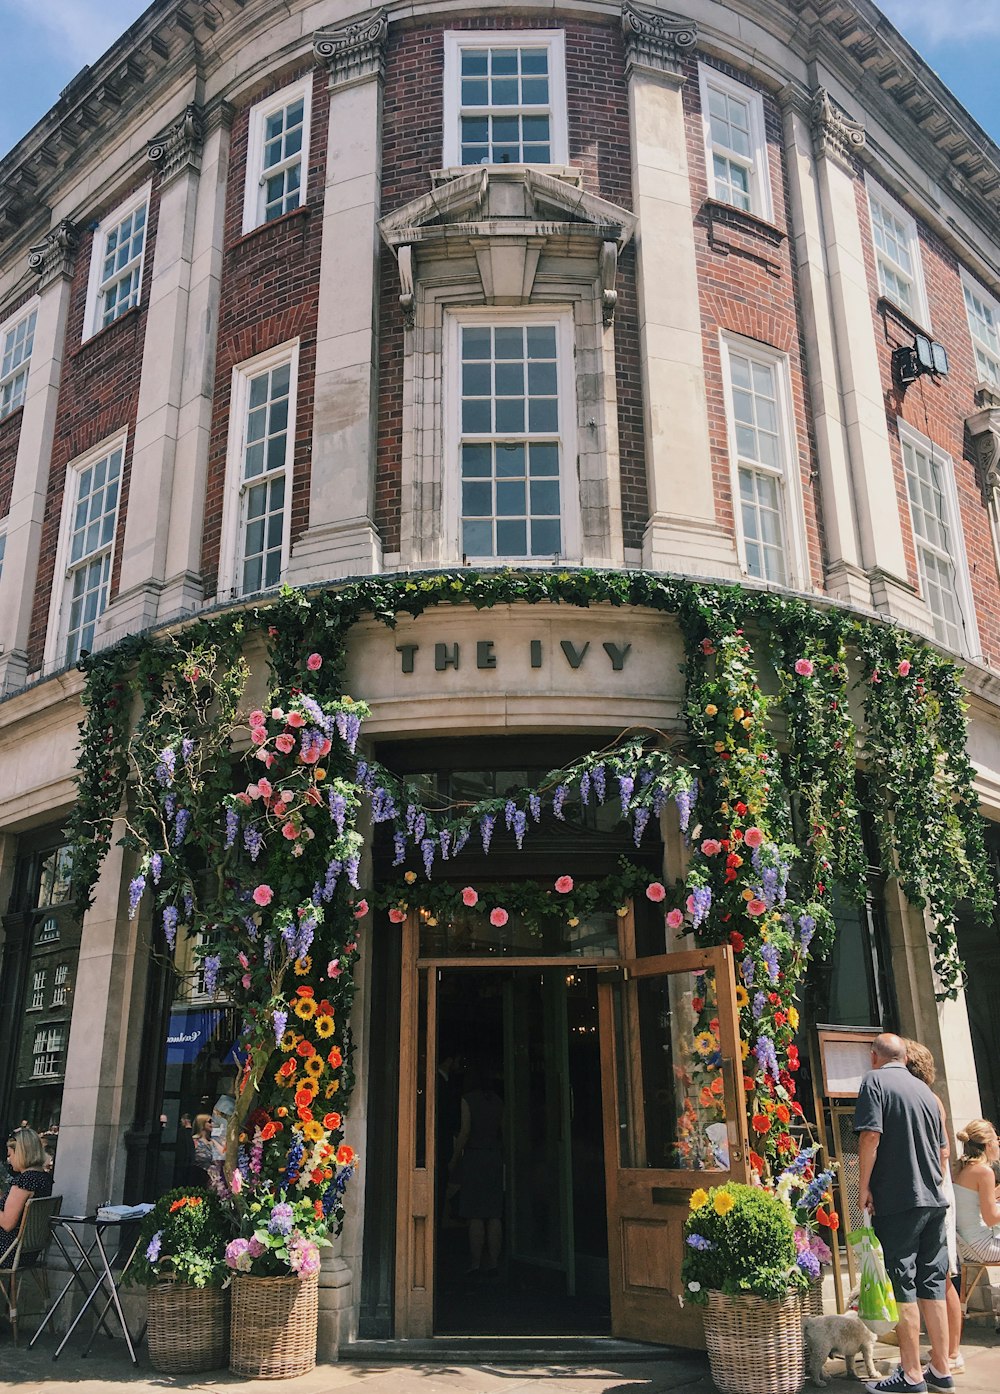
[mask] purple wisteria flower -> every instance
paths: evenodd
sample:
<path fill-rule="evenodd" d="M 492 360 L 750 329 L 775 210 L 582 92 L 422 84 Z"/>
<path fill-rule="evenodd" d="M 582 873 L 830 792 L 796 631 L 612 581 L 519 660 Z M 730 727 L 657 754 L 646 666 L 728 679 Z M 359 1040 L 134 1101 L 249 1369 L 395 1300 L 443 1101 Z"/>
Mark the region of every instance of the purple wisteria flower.
<path fill-rule="evenodd" d="M 743 960 L 741 966 L 741 972 L 744 984 L 748 988 L 752 986 L 754 980 L 755 966 L 753 959 L 748 955 Z"/>
<path fill-rule="evenodd" d="M 588 806 L 591 790 L 591 777 L 589 772 L 585 770 L 580 776 L 579 785 L 579 793 L 581 802 L 584 806 Z"/>
<path fill-rule="evenodd" d="M 635 846 L 639 848 L 643 834 L 650 817 L 650 809 L 644 806 L 639 806 L 634 809 L 633 816 L 633 838 Z"/>
<path fill-rule="evenodd" d="M 442 858 L 444 860 L 448 860 L 451 847 L 452 838 L 452 834 L 449 829 L 445 828 L 440 830 L 438 839 Z"/>
<path fill-rule="evenodd" d="M 670 790 L 659 782 L 653 792 L 651 803 L 653 815 L 658 819 L 669 801 L 670 795 Z"/>
<path fill-rule="evenodd" d="M 619 774 L 617 778 L 621 808 L 623 818 L 628 816 L 634 789 L 634 779 L 626 774 Z"/>
<path fill-rule="evenodd" d="M 251 827 L 245 827 L 243 836 L 244 846 L 249 853 L 252 862 L 256 862 L 260 854 L 264 840 L 262 833 Z"/>
<path fill-rule="evenodd" d="M 778 1079 L 779 1069 L 774 1043 L 769 1036 L 759 1036 L 753 1047 L 754 1054 L 763 1071 L 774 1079 Z"/>
<path fill-rule="evenodd" d="M 516 803 L 511 799 L 507 799 L 504 806 L 504 821 L 507 831 L 511 829 L 517 809 Z"/>
<path fill-rule="evenodd" d="M 150 870 L 154 884 L 158 886 L 162 872 L 162 856 L 157 852 L 152 854 L 150 861 Z"/>
<path fill-rule="evenodd" d="M 467 843 L 471 834 L 471 828 L 469 824 L 462 823 L 459 827 L 456 832 L 453 846 L 451 852 L 452 858 L 456 857 L 463 849 Z"/>
<path fill-rule="evenodd" d="M 495 816 L 491 814 L 483 814 L 480 819 L 480 831 L 484 855 L 489 853 L 495 823 Z"/>
<path fill-rule="evenodd" d="M 183 842 L 189 825 L 191 821 L 191 815 L 190 811 L 184 808 L 179 808 L 176 814 L 174 828 L 173 843 L 174 847 L 179 847 Z"/>
<path fill-rule="evenodd" d="M 218 976 L 221 964 L 221 960 L 219 954 L 209 954 L 203 961 L 203 974 L 205 991 L 210 995 L 214 995 L 216 991 Z"/>
<path fill-rule="evenodd" d="M 226 832 L 225 837 L 225 848 L 228 849 L 234 845 L 239 831 L 240 823 L 240 817 L 236 810 L 231 807 L 227 807 L 225 813 Z"/>
<path fill-rule="evenodd" d="M 145 876 L 140 874 L 131 880 L 129 884 L 129 906 L 128 917 L 131 921 L 134 918 L 146 886 Z"/>
<path fill-rule="evenodd" d="M 535 823 L 539 823 L 541 819 L 542 803 L 540 796 L 536 794 L 530 794 L 528 798 L 529 811 L 532 818 Z"/>
<path fill-rule="evenodd" d="M 282 1037 L 286 1028 L 287 1020 L 287 1012 L 281 1009 L 275 1009 L 272 1014 L 272 1020 L 276 1046 L 280 1046 Z"/>
<path fill-rule="evenodd" d="M 173 781 L 174 776 L 176 756 L 174 750 L 168 747 L 160 752 L 159 761 L 155 770 L 155 777 L 160 784 L 165 787 Z"/>
<path fill-rule="evenodd" d="M 365 787 L 369 769 L 368 763 L 363 760 L 358 760 L 356 767 L 356 782 L 360 787 Z"/>
<path fill-rule="evenodd" d="M 435 855 L 437 851 L 437 844 L 433 838 L 428 837 L 421 840 L 420 847 L 426 878 L 430 880 L 432 872 Z"/>
<path fill-rule="evenodd" d="M 338 712 L 335 717 L 336 730 L 347 746 L 351 754 L 354 754 L 361 726 L 360 720 L 356 714 L 349 712 Z"/>
<path fill-rule="evenodd" d="M 350 856 L 345 859 L 344 866 L 350 886 L 355 889 L 360 889 L 359 884 L 358 877 L 360 862 L 360 857 L 356 856 Z"/>
<path fill-rule="evenodd" d="M 161 1229 L 155 1233 L 150 1240 L 146 1250 L 146 1258 L 148 1262 L 155 1263 L 159 1260 L 162 1244 L 163 1233 Z"/>
<path fill-rule="evenodd" d="M 328 795 L 328 801 L 331 817 L 338 829 L 338 833 L 342 836 L 345 829 L 347 810 L 346 797 L 331 786 Z"/>
<path fill-rule="evenodd" d="M 194 750 L 195 746 L 194 740 L 188 737 L 183 737 L 181 743 L 181 755 L 182 761 L 186 764 L 189 760 Z"/>
<path fill-rule="evenodd" d="M 712 902 L 712 894 L 710 886 L 694 886 L 689 897 L 689 911 L 691 915 L 693 927 L 697 928 L 706 918 L 710 910 Z"/>
<path fill-rule="evenodd" d="M 397 866 L 402 865 L 405 860 L 406 854 L 406 836 L 402 833 L 397 831 L 394 835 L 393 841 L 394 847 L 394 855 L 393 866 Z"/>
<path fill-rule="evenodd" d="M 524 839 L 527 827 L 527 814 L 519 808 L 515 813 L 513 820 L 513 830 L 516 843 L 518 850 L 522 849 Z"/>
<path fill-rule="evenodd" d="M 770 980 L 773 985 L 778 982 L 779 974 L 779 957 L 777 948 L 772 943 L 765 943 L 761 945 L 760 953 L 766 964 Z"/>
<path fill-rule="evenodd" d="M 758 990 L 754 996 L 752 1006 L 752 1014 L 755 1021 L 759 1020 L 763 1012 L 766 1002 L 766 995 L 764 991 Z"/>
<path fill-rule="evenodd" d="M 591 772 L 591 780 L 599 803 L 603 805 L 606 795 L 606 774 L 604 764 L 597 764 Z"/>
<path fill-rule="evenodd" d="M 697 798 L 697 782 L 693 782 L 689 788 L 680 790 L 675 794 L 675 801 L 678 809 L 680 829 L 683 833 L 687 833 L 693 808 Z"/>
<path fill-rule="evenodd" d="M 423 812 L 418 812 L 414 821 L 412 835 L 415 842 L 419 843 L 423 840 L 426 830 L 426 818 Z"/>
<path fill-rule="evenodd" d="M 687 1236 L 686 1241 L 687 1245 L 698 1252 L 706 1252 L 715 1250 L 717 1246 L 705 1237 L 695 1233 L 693 1233 Z"/>
<path fill-rule="evenodd" d="M 800 935 L 800 941 L 803 951 L 807 950 L 815 933 L 816 925 L 815 917 L 804 913 L 799 919 L 798 924 Z"/>
<path fill-rule="evenodd" d="M 262 947 L 263 957 L 265 963 L 270 963 L 273 956 L 274 948 L 274 942 L 271 935 L 265 935 Z"/>
<path fill-rule="evenodd" d="M 563 806 L 570 792 L 568 787 L 564 784 L 559 784 L 556 788 L 553 797 L 553 814 L 558 819 L 564 821 Z"/>
<path fill-rule="evenodd" d="M 184 910 L 185 918 L 189 921 L 192 914 L 194 906 L 193 896 L 188 892 L 185 892 L 182 897 L 182 905 Z"/>
<path fill-rule="evenodd" d="M 163 930 L 169 947 L 172 951 L 175 944 L 179 913 L 176 905 L 169 905 L 163 908 L 162 917 Z"/>
<path fill-rule="evenodd" d="M 177 804 L 177 796 L 173 793 L 169 793 L 164 796 L 163 803 L 164 814 L 168 821 L 173 820 Z"/>

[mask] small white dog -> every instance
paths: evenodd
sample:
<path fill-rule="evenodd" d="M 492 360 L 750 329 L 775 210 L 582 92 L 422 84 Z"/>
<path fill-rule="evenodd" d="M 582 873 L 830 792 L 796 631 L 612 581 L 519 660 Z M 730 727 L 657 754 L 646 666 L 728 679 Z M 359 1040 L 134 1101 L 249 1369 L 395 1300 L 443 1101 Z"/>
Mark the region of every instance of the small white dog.
<path fill-rule="evenodd" d="M 803 1323 L 810 1377 L 815 1384 L 825 1388 L 828 1382 L 823 1375 L 824 1362 L 833 1354 L 844 1357 L 847 1375 L 855 1376 L 855 1362 L 858 1352 L 863 1355 L 867 1378 L 876 1380 L 881 1377 L 872 1356 L 877 1337 L 853 1311 L 842 1315 L 833 1314 L 806 1318 Z"/>

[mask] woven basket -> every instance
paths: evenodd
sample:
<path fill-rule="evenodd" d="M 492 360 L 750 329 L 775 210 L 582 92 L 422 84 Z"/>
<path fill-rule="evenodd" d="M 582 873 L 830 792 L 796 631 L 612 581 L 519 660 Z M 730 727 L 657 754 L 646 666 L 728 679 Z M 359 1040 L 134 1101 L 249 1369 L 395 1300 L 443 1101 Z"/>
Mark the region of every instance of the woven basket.
<path fill-rule="evenodd" d="M 810 1282 L 803 1299 L 803 1316 L 824 1316 L 823 1289 L 823 1279 L 819 1278 Z"/>
<path fill-rule="evenodd" d="M 226 1294 L 217 1287 L 199 1288 L 175 1281 L 166 1281 L 149 1288 L 147 1337 L 150 1360 L 154 1369 L 162 1373 L 176 1374 L 206 1371 L 225 1367 L 227 1360 L 228 1331 Z"/>
<path fill-rule="evenodd" d="M 318 1275 L 300 1278 L 295 1275 L 267 1278 L 236 1274 L 232 1284 L 230 1343 L 230 1370 L 238 1375 L 268 1379 L 286 1378 L 303 1374 L 314 1368 L 316 1361 L 318 1306 Z"/>
<path fill-rule="evenodd" d="M 791 1292 L 782 1300 L 768 1300 L 752 1294 L 732 1295 L 710 1290 L 705 1321 L 706 1340 L 712 1379 L 722 1394 L 797 1394 L 805 1379 L 802 1321 L 802 1304 L 798 1293 Z"/>

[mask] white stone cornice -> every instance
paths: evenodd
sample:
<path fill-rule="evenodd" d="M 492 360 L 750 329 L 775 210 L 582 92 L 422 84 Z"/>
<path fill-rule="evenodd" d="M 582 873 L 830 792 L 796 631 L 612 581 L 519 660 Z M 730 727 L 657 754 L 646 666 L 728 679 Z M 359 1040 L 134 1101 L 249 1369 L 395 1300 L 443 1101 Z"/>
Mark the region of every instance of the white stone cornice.
<path fill-rule="evenodd" d="M 678 80 L 682 78 L 683 59 L 694 51 L 697 41 L 697 27 L 693 21 L 672 13 L 647 9 L 625 0 L 621 14 L 622 30 L 625 42 L 626 62 L 626 74 L 639 69 Z"/>
<path fill-rule="evenodd" d="M 825 88 L 820 86 L 811 97 L 809 115 L 815 155 L 819 157 L 827 156 L 835 159 L 852 171 L 854 158 L 866 147 L 866 135 L 864 125 L 852 119 L 834 102 Z"/>
<path fill-rule="evenodd" d="M 317 32 L 313 39 L 314 58 L 328 69 L 331 88 L 340 88 L 374 78 L 380 80 L 384 77 L 385 53 L 388 30 L 388 19 L 385 9 L 380 9 L 363 18 L 329 30 Z"/>
<path fill-rule="evenodd" d="M 161 187 L 183 171 L 190 169 L 196 172 L 200 169 L 205 124 L 202 109 L 195 103 L 186 106 L 180 118 L 147 145 L 147 158 L 160 171 Z"/>
<path fill-rule="evenodd" d="M 28 267 L 40 277 L 39 290 L 43 289 L 58 279 L 72 277 L 76 253 L 79 243 L 79 234 L 77 226 L 65 218 L 53 228 L 40 243 L 30 248 L 28 256 Z"/>

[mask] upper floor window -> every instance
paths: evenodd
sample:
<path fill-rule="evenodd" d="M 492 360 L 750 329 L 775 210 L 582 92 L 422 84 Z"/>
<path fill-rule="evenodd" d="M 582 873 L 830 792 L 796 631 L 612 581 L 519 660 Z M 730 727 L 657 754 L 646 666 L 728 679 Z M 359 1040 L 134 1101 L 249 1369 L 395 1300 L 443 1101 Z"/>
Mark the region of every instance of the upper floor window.
<path fill-rule="evenodd" d="M 68 979 L 69 965 L 64 963 L 56 966 L 54 976 L 52 1001 L 50 1005 L 54 1008 L 66 1005 L 69 988 Z"/>
<path fill-rule="evenodd" d="M 98 621 L 106 608 L 109 595 L 125 445 L 122 439 L 111 445 L 106 445 L 68 467 L 64 495 L 64 511 L 51 604 L 47 658 L 50 663 L 74 663 L 84 649 L 93 649 Z"/>
<path fill-rule="evenodd" d="M 150 189 L 148 185 L 101 222 L 94 234 L 87 308 L 84 323 L 84 338 L 91 336 L 112 323 L 140 301 L 146 241 Z"/>
<path fill-rule="evenodd" d="M 279 584 L 288 561 L 298 342 L 267 353 L 234 370 L 226 494 L 223 527 L 223 553 L 220 565 L 219 590 L 247 596 Z"/>
<path fill-rule="evenodd" d="M 899 428 L 922 595 L 932 618 L 935 638 L 950 649 L 971 654 L 978 646 L 974 625 L 971 597 L 958 520 L 958 507 L 951 459 L 919 433 L 899 422 Z"/>
<path fill-rule="evenodd" d="M 47 1028 L 43 1027 L 35 1033 L 32 1052 L 33 1056 L 32 1078 L 53 1078 L 62 1072 L 65 1043 L 65 1028 L 59 1025 Z"/>
<path fill-rule="evenodd" d="M 0 420 L 22 406 L 25 397 L 36 322 L 36 309 L 32 310 L 0 329 Z"/>
<path fill-rule="evenodd" d="M 995 300 L 963 271 L 962 278 L 963 290 L 976 366 L 977 380 L 991 384 L 995 388 L 1000 387 L 1000 308 Z"/>
<path fill-rule="evenodd" d="M 252 108 L 250 115 L 243 231 L 274 220 L 300 207 L 305 200 L 309 149 L 311 80 L 307 77 Z"/>
<path fill-rule="evenodd" d="M 445 34 L 445 116 L 443 162 L 445 166 L 492 164 L 565 164 L 568 159 L 565 81 L 565 44 L 563 30 L 520 32 L 453 32 Z"/>
<path fill-rule="evenodd" d="M 883 190 L 868 181 L 868 196 L 880 294 L 903 310 L 907 315 L 925 328 L 931 327 L 924 289 L 916 223 L 912 216 Z"/>
<path fill-rule="evenodd" d="M 806 573 L 798 533 L 798 498 L 793 479 L 794 449 L 792 445 L 785 360 L 763 347 L 736 340 L 723 340 L 723 357 L 726 375 L 730 455 L 733 464 L 739 546 L 744 569 L 753 578 L 781 585 L 804 584 Z"/>
<path fill-rule="evenodd" d="M 63 845 L 47 854 L 41 864 L 38 891 L 36 903 L 37 907 L 42 908 L 63 904 L 69 901 L 72 895 L 72 852 L 69 845 Z M 53 919 L 42 926 L 52 925 L 51 938 L 58 938 L 58 921 Z M 44 937 L 40 933 L 39 942 Z"/>
<path fill-rule="evenodd" d="M 457 420 L 456 510 L 461 552 L 467 558 L 565 557 L 577 551 L 578 503 L 570 492 L 570 424 L 575 416 L 568 380 L 572 356 L 569 321 L 561 316 L 498 318 L 495 312 L 491 317 L 479 316 L 456 324 L 454 342 L 458 373 L 448 419 Z"/>
<path fill-rule="evenodd" d="M 44 969 L 33 972 L 31 997 L 28 1010 L 34 1011 L 41 1010 L 44 1005 L 46 974 Z"/>
<path fill-rule="evenodd" d="M 773 217 L 764 123 L 763 101 L 759 93 L 705 65 L 700 65 L 700 87 L 709 194 L 713 198 L 766 219 Z"/>

